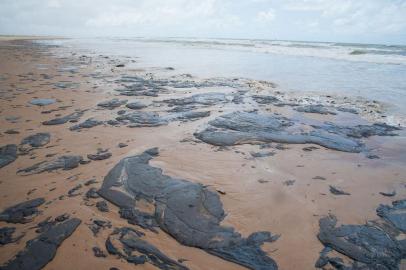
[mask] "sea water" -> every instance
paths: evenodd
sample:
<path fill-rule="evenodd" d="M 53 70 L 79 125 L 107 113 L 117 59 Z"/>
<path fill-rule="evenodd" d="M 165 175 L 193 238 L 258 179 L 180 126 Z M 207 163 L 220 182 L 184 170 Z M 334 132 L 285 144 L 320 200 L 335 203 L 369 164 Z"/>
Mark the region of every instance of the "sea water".
<path fill-rule="evenodd" d="M 93 38 L 91 39 L 71 39 L 52 41 L 55 43 L 80 48 L 100 54 L 134 58 L 136 62 L 132 66 L 142 68 L 173 67 L 178 73 L 187 73 L 204 78 L 215 77 L 240 77 L 275 82 L 282 91 L 306 92 L 352 96 L 360 96 L 367 99 L 380 101 L 388 105 L 389 113 L 397 114 L 404 119 L 406 115 L 406 46 L 394 45 L 359 44 L 263 40 L 213 39 L 181 38 L 162 38 L 158 39 L 144 38 Z"/>

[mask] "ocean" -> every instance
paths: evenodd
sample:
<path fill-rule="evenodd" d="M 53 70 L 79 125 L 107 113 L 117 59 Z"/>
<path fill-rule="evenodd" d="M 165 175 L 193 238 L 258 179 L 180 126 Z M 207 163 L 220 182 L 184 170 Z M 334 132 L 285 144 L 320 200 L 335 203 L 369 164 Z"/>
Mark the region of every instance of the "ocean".
<path fill-rule="evenodd" d="M 44 42 L 68 46 L 99 54 L 133 58 L 137 61 L 131 65 L 138 68 L 173 67 L 178 73 L 187 73 L 204 78 L 213 77 L 241 77 L 253 79 L 270 81 L 276 83 L 281 91 L 305 92 L 341 95 L 352 97 L 361 97 L 371 100 L 376 100 L 387 105 L 388 114 L 396 116 L 394 122 L 403 123 L 406 116 L 406 46 L 393 45 L 359 44 L 291 41 L 228 39 L 174 38 L 157 39 L 146 38 L 94 38 L 90 39 L 68 39 Z"/>

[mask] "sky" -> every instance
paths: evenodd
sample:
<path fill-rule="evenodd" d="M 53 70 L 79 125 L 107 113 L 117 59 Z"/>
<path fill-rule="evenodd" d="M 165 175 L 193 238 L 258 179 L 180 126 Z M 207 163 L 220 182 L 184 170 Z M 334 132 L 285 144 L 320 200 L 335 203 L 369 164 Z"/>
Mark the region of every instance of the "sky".
<path fill-rule="evenodd" d="M 83 37 L 106 36 L 129 37 L 191 37 L 214 38 L 243 38 L 316 41 L 393 44 L 406 44 L 406 0 L 115 0 L 0 0 L 0 34 L 17 35 L 49 35 Z"/>

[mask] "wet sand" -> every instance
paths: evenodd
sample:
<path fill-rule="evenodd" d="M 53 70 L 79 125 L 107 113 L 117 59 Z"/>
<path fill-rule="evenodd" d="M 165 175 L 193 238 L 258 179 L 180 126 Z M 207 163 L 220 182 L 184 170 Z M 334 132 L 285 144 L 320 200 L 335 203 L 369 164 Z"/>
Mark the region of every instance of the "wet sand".
<path fill-rule="evenodd" d="M 111 110 L 98 107 L 99 102 L 115 98 L 141 101 L 149 106 L 141 111 L 156 111 L 165 114 L 168 108 L 165 104 L 152 102 L 172 98 L 178 98 L 197 93 L 215 92 L 236 93 L 236 89 L 228 87 L 176 88 L 167 87 L 166 91 L 156 97 L 140 96 L 119 96 L 116 89 L 121 87 L 117 80 L 123 76 L 142 75 L 151 72 L 157 76 L 178 76 L 175 70 L 160 68 L 153 70 L 134 70 L 129 66 L 130 59 L 116 59 L 98 55 L 84 56 L 67 49 L 37 45 L 27 41 L 0 41 L 0 146 L 11 144 L 19 145 L 23 138 L 39 132 L 49 132 L 52 136 L 49 144 L 31 150 L 0 170 L 0 208 L 3 209 L 25 200 L 44 197 L 47 203 L 39 207 L 41 212 L 31 223 L 15 225 L 17 234 L 26 233 L 18 242 L 0 246 L 0 264 L 4 264 L 25 246 L 26 241 L 36 237 L 34 225 L 50 216 L 55 217 L 64 213 L 82 220 L 81 226 L 58 248 L 55 258 L 43 269 L 108 269 L 113 266 L 122 269 L 156 269 L 152 264 L 134 265 L 112 255 L 100 259 L 93 255 L 92 247 L 97 246 L 105 252 L 105 240 L 115 227 L 132 226 L 146 233 L 145 239 L 173 259 L 186 259 L 182 264 L 192 269 L 245 269 L 243 267 L 207 253 L 201 249 L 183 246 L 160 229 L 158 235 L 130 224 L 119 216 L 117 207 L 108 202 L 109 212 L 100 212 L 94 205 L 103 199 L 83 199 L 89 187 L 100 188 L 106 174 L 123 158 L 139 154 L 152 147 L 159 147 L 160 154 L 151 161 L 151 165 L 162 168 L 167 175 L 206 185 L 212 190 L 218 192 L 227 216 L 221 224 L 233 227 L 245 237 L 254 232 L 267 231 L 281 235 L 277 241 L 264 244 L 262 248 L 275 260 L 280 269 L 315 269 L 314 265 L 323 246 L 317 238 L 320 218 L 333 213 L 342 224 L 361 224 L 376 217 L 375 209 L 380 204 L 387 204 L 406 197 L 405 136 L 403 131 L 398 132 L 399 136 L 371 137 L 364 140 L 365 144 L 380 159 L 371 159 L 364 153 L 348 153 L 307 144 L 273 144 L 267 149 L 260 149 L 260 145 L 247 144 L 225 147 L 212 146 L 196 139 L 193 134 L 207 126 L 208 121 L 228 112 L 257 109 L 261 112 L 270 112 L 318 121 L 335 121 L 346 124 L 363 123 L 376 118 L 376 114 L 360 115 L 341 113 L 334 115 L 324 115 L 296 112 L 290 107 L 257 104 L 250 102 L 235 105 L 231 102 L 206 107 L 199 110 L 210 110 L 211 116 L 188 122 L 174 121 L 162 126 L 131 128 L 123 125 L 115 126 L 104 124 L 77 132 L 68 130 L 76 122 L 46 127 L 42 122 L 80 110 L 86 110 L 79 123 L 91 117 L 103 121 L 114 119 L 120 109 L 130 111 L 124 105 Z M 81 165 L 71 170 L 60 170 L 25 176 L 15 173 L 20 169 L 63 155 L 86 155 L 96 153 L 98 148 L 108 149 L 112 154 L 111 158 Z M 88 226 L 94 219 L 110 220 L 112 227 L 102 230 L 95 238 Z M 69 190 L 94 178 L 97 183 L 79 189 L 80 196 L 67 197 Z M 28 104 L 34 98 L 53 98 L 57 103 L 43 106 Z M 329 192 L 330 185 L 339 187 L 352 194 L 348 196 L 337 196 Z M 255 94 L 269 90 L 260 82 L 252 82 L 250 91 Z M 273 156 L 253 158 L 250 152 L 275 151 Z M 396 189 L 396 196 L 384 197 L 378 192 L 389 192 Z M 309 146 L 316 146 L 311 152 L 302 149 Z M 17 134 L 6 134 L 9 129 L 20 132 Z M 57 87 L 58 82 L 69 86 L 65 88 Z M 127 147 L 119 148 L 118 143 L 127 143 Z M 0 227 L 11 225 L 0 221 Z M 116 67 L 123 62 L 125 67 Z M 268 91 L 280 91 L 272 88 Z"/>

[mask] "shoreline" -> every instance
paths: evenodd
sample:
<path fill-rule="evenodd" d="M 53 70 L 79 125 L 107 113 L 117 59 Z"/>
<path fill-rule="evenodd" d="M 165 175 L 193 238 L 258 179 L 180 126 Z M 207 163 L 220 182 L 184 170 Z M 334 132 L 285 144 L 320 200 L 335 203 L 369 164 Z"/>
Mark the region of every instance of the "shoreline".
<path fill-rule="evenodd" d="M 15 225 L 17 232 L 27 233 L 20 241 L 2 246 L 1 265 L 25 246 L 25 242 L 37 235 L 31 227 L 49 216 L 55 217 L 64 213 L 82 219 L 82 224 L 58 249 L 55 257 L 44 269 L 67 269 L 66 258 L 77 258 L 72 264 L 76 269 L 115 267 L 134 270 L 134 266 L 109 254 L 105 259 L 93 256 L 92 246 L 97 246 L 105 252 L 105 241 L 115 227 L 132 226 L 146 234 L 145 239 L 157 247 L 170 258 L 187 260 L 182 263 L 191 269 L 205 269 L 209 264 L 212 269 L 244 269 L 238 265 L 209 254 L 200 249 L 183 246 L 162 230 L 157 234 L 133 225 L 120 217 L 118 207 L 108 201 L 109 212 L 100 212 L 95 205 L 101 198 L 86 198 L 85 193 L 92 187 L 99 189 L 109 171 L 124 158 L 140 154 L 153 147 L 159 147 L 159 155 L 151 161 L 150 166 L 162 168 L 163 174 L 208 186 L 220 199 L 226 215 L 221 225 L 233 227 L 245 237 L 256 231 L 268 231 L 281 236 L 277 241 L 263 244 L 262 249 L 273 258 L 281 269 L 313 269 L 323 245 L 317 239 L 320 218 L 333 213 L 342 224 L 361 224 L 376 217 L 375 209 L 380 203 L 389 204 L 395 200 L 405 198 L 406 169 L 402 166 L 404 159 L 403 148 L 406 144 L 404 136 L 360 138 L 366 149 L 358 153 L 344 152 L 326 148 L 316 144 L 297 144 L 269 142 L 214 146 L 196 137 L 194 133 L 204 131 L 209 122 L 236 111 L 252 112 L 257 110 L 259 115 L 280 114 L 290 124 L 284 132 L 297 134 L 306 132 L 326 121 L 335 121 L 336 125 L 370 124 L 358 114 L 337 110 L 342 104 L 333 104 L 315 108 L 328 110 L 325 114 L 300 112 L 294 109 L 305 106 L 304 101 L 280 94 L 267 82 L 237 80 L 204 80 L 163 68 L 156 70 L 137 70 L 130 67 L 131 59 L 114 58 L 106 55 L 80 55 L 65 48 L 23 45 L 18 48 L 9 47 L 5 41 L 0 41 L 0 63 L 0 72 L 4 77 L 1 81 L 1 145 L 18 144 L 20 154 L 15 161 L 0 169 L 1 177 L 0 205 L 2 209 L 26 200 L 43 196 L 49 204 L 41 206 L 41 212 L 31 223 Z M 26 168 L 40 161 L 50 161 L 61 155 L 81 155 L 88 161 L 88 154 L 100 154 L 98 148 L 108 149 L 111 157 L 101 160 L 93 160 L 70 170 L 59 170 L 26 176 L 16 173 L 19 169 Z M 38 132 L 50 132 L 50 142 L 43 146 L 20 150 L 23 138 Z M 107 122 L 134 112 L 158 113 L 159 118 L 139 123 L 128 118 L 112 124 Z M 112 222 L 112 228 L 105 228 L 95 237 L 89 228 L 95 218 Z M 123 104 L 106 103 L 103 107 L 97 104 L 114 99 L 140 102 L 142 106 L 134 111 Z M 79 111 L 82 115 L 61 125 L 43 125 L 47 122 Z M 103 122 L 90 128 L 81 128 L 79 132 L 69 129 L 90 118 Z M 42 106 L 28 104 L 35 98 L 56 100 L 53 104 Z M 348 196 L 339 196 L 329 193 L 330 184 L 352 194 Z M 208 93 L 210 97 L 202 103 L 182 98 Z M 210 112 L 209 116 L 190 118 L 184 112 Z M 396 195 L 389 198 L 378 193 L 396 190 Z M 69 191 L 80 185 L 76 196 L 68 196 Z M 140 91 L 137 96 L 121 95 L 127 91 Z M 94 178 L 98 182 L 86 187 L 85 182 Z M 139 269 L 155 269 L 149 262 Z M 151 208 L 148 203 L 140 202 L 139 207 Z M 6 134 L 6 130 L 15 130 L 17 134 Z M 337 132 L 339 138 L 352 139 Z M 300 103 L 294 107 L 284 103 Z M 210 93 L 224 93 L 213 97 Z M 1 221 L 1 227 L 10 225 Z M 118 148 L 118 143 L 128 144 Z M 279 100 L 266 99 L 271 96 Z M 394 131 L 401 135 L 405 131 Z M 266 154 L 256 156 L 251 153 Z M 380 158 L 367 158 L 375 155 Z"/>
<path fill-rule="evenodd" d="M 9 41 L 28 40 L 46 40 L 63 39 L 70 39 L 67 37 L 49 36 L 40 36 L 22 35 L 0 35 L 0 41 Z"/>
<path fill-rule="evenodd" d="M 404 83 L 401 75 L 406 73 L 405 68 L 401 65 L 391 65 L 358 61 L 340 61 L 326 59 L 324 54 L 328 53 L 331 49 L 316 49 L 321 53 L 312 57 L 301 56 L 300 53 L 289 56 L 285 54 L 241 51 L 236 47 L 232 45 L 226 48 L 208 47 L 198 44 L 191 46 L 181 43 L 169 43 L 164 41 L 152 43 L 146 43 L 131 39 L 120 40 L 110 39 L 90 39 L 86 40 L 72 40 L 53 43 L 76 48 L 85 54 L 95 53 L 114 56 L 125 62 L 125 57 L 131 57 L 132 62 L 128 63 L 128 68 L 141 69 L 147 68 L 159 73 L 159 67 L 174 67 L 178 73 L 190 73 L 196 77 L 209 79 L 220 78 L 235 78 L 251 80 L 254 84 L 263 80 L 279 84 L 277 89 L 286 94 L 291 92 L 298 97 L 311 95 L 317 101 L 318 96 L 324 96 L 331 95 L 333 102 L 336 97 L 343 98 L 348 97 L 350 101 L 363 97 L 371 103 L 374 99 L 385 106 L 391 119 L 386 121 L 393 125 L 405 125 L 406 113 L 403 108 L 404 99 L 403 90 Z M 283 48 L 290 50 L 290 46 L 286 44 Z M 377 117 L 374 121 L 382 121 Z M 165 78 L 168 74 L 162 74 Z M 138 55 L 143 55 L 139 59 Z"/>

